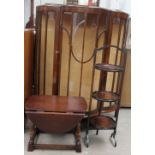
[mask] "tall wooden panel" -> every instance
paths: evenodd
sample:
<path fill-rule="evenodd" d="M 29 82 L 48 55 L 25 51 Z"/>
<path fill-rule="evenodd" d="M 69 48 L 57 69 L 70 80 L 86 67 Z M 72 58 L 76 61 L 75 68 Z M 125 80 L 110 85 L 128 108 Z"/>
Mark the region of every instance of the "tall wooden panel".
<path fill-rule="evenodd" d="M 54 5 L 52 6 L 47 6 L 37 7 L 36 24 L 36 30 L 37 34 L 36 39 L 37 37 L 36 44 L 36 72 L 35 76 L 36 82 L 36 93 L 40 95 L 43 95 L 58 94 L 58 90 L 59 72 L 60 65 L 59 61 L 60 57 L 60 53 L 59 48 L 60 48 L 59 43 L 59 35 L 60 13 L 60 6 L 58 5 Z"/>
<path fill-rule="evenodd" d="M 33 62 L 34 46 L 34 33 L 33 35 L 34 30 L 32 29 L 25 29 L 24 32 L 24 99 L 27 99 L 31 94 L 32 96 L 32 88 L 33 72 Z"/>
<path fill-rule="evenodd" d="M 131 50 L 129 50 L 127 54 L 126 70 L 125 71 L 124 79 L 122 91 L 121 106 L 122 107 L 131 107 Z"/>
<path fill-rule="evenodd" d="M 36 55 L 37 59 L 36 64 L 36 93 L 41 94 L 50 95 L 52 94 L 66 96 L 70 95 L 73 96 L 83 96 L 86 100 L 89 105 L 91 102 L 95 103 L 96 101 L 92 100 L 90 96 L 92 90 L 98 90 L 98 88 L 102 89 L 116 92 L 121 90 L 120 85 L 123 75 L 120 75 L 111 73 L 105 74 L 95 71 L 95 75 L 92 75 L 94 54 L 94 49 L 102 47 L 106 45 L 113 45 L 104 49 L 104 50 L 109 52 L 100 52 L 97 56 L 97 63 L 104 61 L 108 62 L 112 64 L 118 64 L 125 63 L 121 56 L 122 52 L 114 46 L 121 48 L 126 45 L 125 44 L 126 25 L 128 16 L 124 13 L 120 12 L 116 12 L 100 8 L 81 6 L 55 5 L 44 5 L 37 8 L 37 46 Z M 95 108 L 97 106 L 93 103 L 94 107 L 91 108 Z"/>
<path fill-rule="evenodd" d="M 103 46 L 105 40 L 104 37 L 107 30 L 108 24 L 108 12 L 103 11 L 102 13 L 100 9 L 91 8 L 93 9 L 87 9 L 83 7 L 79 9 L 78 7 L 72 8 L 74 11 L 70 10 L 70 6 L 65 6 L 63 11 L 62 20 L 62 42 L 61 59 L 61 63 L 60 86 L 60 95 L 82 96 L 86 98 L 87 104 L 91 102 L 90 96 L 92 87 L 97 88 L 99 87 L 99 79 L 100 75 L 97 71 L 95 74 L 95 82 L 93 83 L 92 79 L 93 57 L 94 49 L 98 47 Z M 102 62 L 102 56 L 101 53 L 98 57 L 98 62 Z"/>

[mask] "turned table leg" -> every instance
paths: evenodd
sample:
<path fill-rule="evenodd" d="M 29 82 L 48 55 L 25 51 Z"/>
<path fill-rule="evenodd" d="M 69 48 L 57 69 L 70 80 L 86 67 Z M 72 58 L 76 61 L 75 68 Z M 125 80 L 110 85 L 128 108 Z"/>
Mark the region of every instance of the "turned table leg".
<path fill-rule="evenodd" d="M 34 144 L 35 137 L 37 133 L 37 129 L 34 125 L 31 130 L 29 143 L 28 144 L 28 151 L 33 151 L 34 150 L 34 146 L 33 148 Z"/>
<path fill-rule="evenodd" d="M 75 149 L 76 147 L 76 152 L 81 152 L 81 148 L 80 135 L 80 124 L 78 124 L 75 132 L 75 136 L 76 144 Z"/>

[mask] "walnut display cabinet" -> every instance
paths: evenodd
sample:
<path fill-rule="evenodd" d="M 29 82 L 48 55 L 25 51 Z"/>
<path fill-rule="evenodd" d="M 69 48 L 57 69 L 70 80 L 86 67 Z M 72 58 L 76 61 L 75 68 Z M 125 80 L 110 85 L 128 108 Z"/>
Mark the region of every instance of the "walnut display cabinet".
<path fill-rule="evenodd" d="M 121 94 L 123 77 L 125 68 L 126 56 L 125 46 L 126 42 L 128 19 L 128 15 L 122 12 L 109 10 L 103 8 L 82 6 L 50 4 L 38 6 L 36 16 L 36 36 L 35 69 L 35 93 L 39 95 L 48 95 L 71 96 L 80 96 L 84 97 L 89 108 L 87 110 L 88 121 L 85 142 L 88 147 L 88 132 L 91 128 L 97 130 L 101 129 L 113 129 L 112 139 L 115 137 L 117 123 L 118 117 Z M 104 112 L 114 112 L 114 118 L 105 115 Z"/>

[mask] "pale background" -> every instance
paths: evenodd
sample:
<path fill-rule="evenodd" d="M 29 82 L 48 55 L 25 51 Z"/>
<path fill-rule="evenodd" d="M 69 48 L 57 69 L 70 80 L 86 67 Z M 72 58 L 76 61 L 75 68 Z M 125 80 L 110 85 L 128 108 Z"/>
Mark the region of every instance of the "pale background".
<path fill-rule="evenodd" d="M 117 8 L 117 10 L 121 10 L 129 14 L 131 14 L 131 0 L 100 0 L 100 7 L 116 10 Z M 30 15 L 30 0 L 24 0 L 24 26 L 27 23 Z M 53 3 L 62 4 L 66 1 L 64 0 L 35 0 L 35 6 L 47 3 Z M 88 1 L 86 0 L 79 0 L 79 3 L 82 4 L 86 3 Z M 34 12 L 35 14 L 35 11 Z"/>
<path fill-rule="evenodd" d="M 1 142 L 2 143 L 0 153 L 3 155 L 11 155 L 9 154 L 24 155 L 24 136 L 23 132 L 24 120 L 23 112 L 24 106 L 23 102 L 24 94 L 24 70 L 24 35 L 23 31 L 24 19 L 24 1 L 14 0 L 12 1 L 1 1 L 0 17 L 3 24 L 0 24 L 1 35 L 0 39 L 1 43 L 0 62 L 1 75 L 0 79 L 1 93 L 1 107 L 0 118 L 1 126 L 0 130 Z M 139 1 L 133 0 L 132 7 L 132 50 L 132 72 L 132 124 L 131 126 L 132 130 L 132 134 L 131 151 L 132 155 L 155 155 L 154 142 L 155 133 L 154 116 L 154 112 L 155 108 L 154 99 L 155 76 L 154 72 L 155 60 L 154 44 L 155 28 L 155 22 L 154 17 L 155 13 L 154 4 L 152 0 L 143 1 Z M 148 93 L 145 93 L 147 89 Z"/>

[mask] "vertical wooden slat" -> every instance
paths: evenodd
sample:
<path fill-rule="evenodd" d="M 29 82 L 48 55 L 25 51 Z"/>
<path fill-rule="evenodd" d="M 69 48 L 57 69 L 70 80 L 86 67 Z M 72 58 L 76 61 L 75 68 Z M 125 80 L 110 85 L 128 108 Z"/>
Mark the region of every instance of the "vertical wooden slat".
<path fill-rule="evenodd" d="M 120 73 L 122 72 L 118 73 L 117 81 L 116 85 L 117 83 L 116 91 L 119 95 L 120 94 L 119 90 L 122 84 L 121 83 L 122 73 Z M 120 60 L 119 64 L 121 67 L 121 61 L 123 57 L 123 54 L 121 50 Z M 125 39 L 125 23 L 124 25 L 123 36 L 123 41 Z M 122 44 L 121 49 L 123 47 L 123 43 L 122 41 Z"/>
<path fill-rule="evenodd" d="M 24 32 L 24 101 L 26 101 L 26 100 L 29 96 L 33 95 L 32 89 L 33 81 L 34 61 L 34 33 L 33 34 L 34 30 L 32 29 L 25 29 Z"/>
<path fill-rule="evenodd" d="M 67 96 L 69 96 L 69 92 L 70 80 L 70 73 L 71 63 L 71 59 L 72 45 L 72 38 L 73 26 L 73 22 L 74 14 L 72 13 L 71 27 L 70 35 L 69 42 L 70 46 L 69 44 L 69 58 L 68 62 L 69 60 L 68 65 L 68 72 L 67 85 Z"/>
<path fill-rule="evenodd" d="M 59 7 L 58 10 L 58 14 L 60 12 L 58 23 L 59 27 L 58 29 L 59 35 L 58 43 L 57 44 L 57 48 L 59 52 L 58 51 L 57 60 L 57 88 L 56 86 L 57 90 L 57 95 L 59 95 L 60 81 L 60 74 L 61 70 L 60 65 L 61 67 L 61 61 L 62 47 L 62 33 L 61 24 L 60 24 L 62 20 L 62 16 L 64 11 L 64 7 Z M 57 28 L 57 25 L 56 26 Z"/>
<path fill-rule="evenodd" d="M 97 24 L 96 35 L 95 44 L 95 48 L 98 48 L 98 43 L 99 39 L 98 35 L 99 37 L 99 25 L 100 27 L 99 23 L 100 25 L 101 12 L 101 10 L 98 15 L 97 13 Z"/>
<path fill-rule="evenodd" d="M 107 14 L 108 24 L 108 28 L 105 35 L 105 40 L 104 45 L 110 45 L 111 43 L 112 34 L 113 22 L 113 13 L 111 12 L 109 12 L 108 16 Z M 100 84 L 99 89 L 100 91 L 105 90 L 106 86 L 107 76 L 107 72 L 101 72 L 100 77 Z M 105 63 L 108 63 L 109 61 L 110 52 L 110 48 L 111 47 L 107 48 L 104 50 L 103 57 L 102 61 Z"/>
<path fill-rule="evenodd" d="M 60 27 L 61 11 L 61 7 L 57 7 L 55 11 L 55 25 L 56 25 L 55 29 L 55 33 L 54 48 L 53 67 L 54 65 L 53 72 L 53 76 L 52 91 L 52 95 L 58 95 L 59 91 L 58 89 L 59 89 L 60 78 L 59 74 L 60 76 L 60 49 L 59 51 L 60 47 L 60 43 L 61 37 L 57 34 L 60 34 Z"/>
<path fill-rule="evenodd" d="M 107 14 L 105 14 L 106 18 L 105 25 L 106 23 L 106 28 L 107 28 L 105 32 L 105 38 L 103 44 L 104 45 L 109 45 L 111 44 L 112 34 L 113 22 L 112 13 L 110 12 Z M 108 73 L 106 72 L 101 71 L 100 74 L 99 85 L 99 89 L 100 91 L 104 91 L 106 89 L 107 77 Z M 110 52 L 110 48 L 107 48 L 103 49 L 102 55 L 102 59 L 101 61 L 105 63 L 108 63 L 109 62 Z M 97 102 L 97 109 L 99 109 L 101 105 L 101 102 Z"/>
<path fill-rule="evenodd" d="M 119 47 L 121 35 L 122 25 L 122 19 L 119 24 L 118 36 L 117 41 L 117 47 L 118 47 Z M 116 77 L 116 73 L 114 73 L 112 79 L 112 86 L 111 91 L 115 92 L 114 91 L 114 86 Z M 116 54 L 114 62 L 115 61 L 114 65 L 115 64 L 116 65 L 117 64 L 118 56 L 118 50 L 119 52 L 118 48 L 116 50 Z"/>
<path fill-rule="evenodd" d="M 112 36 L 113 26 L 113 13 L 112 13 L 108 16 L 109 20 L 109 23 L 108 28 L 106 32 L 107 32 L 105 38 L 105 45 L 110 45 L 111 43 Z M 105 63 L 108 63 L 109 62 L 110 52 L 110 47 L 107 48 L 103 51 L 105 51 L 104 54 L 103 60 L 104 58 L 103 62 Z"/>
<path fill-rule="evenodd" d="M 45 45 L 44 59 L 44 84 L 43 93 L 45 96 L 46 90 L 46 62 L 47 48 L 47 36 L 48 22 L 48 12 L 46 12 L 46 16 L 45 19 L 46 17 L 45 22 L 45 42 L 44 47 Z"/>
<path fill-rule="evenodd" d="M 85 43 L 84 45 L 85 41 L 85 35 L 86 31 L 87 19 L 87 10 L 85 13 L 85 17 L 84 20 L 85 18 L 84 29 L 83 41 L 82 48 L 82 54 L 81 61 L 82 63 L 81 64 L 80 77 L 79 90 L 79 96 L 81 96 L 81 92 L 82 80 L 83 64 L 84 50 Z"/>
<path fill-rule="evenodd" d="M 38 31 L 39 35 L 39 43 L 38 56 L 38 95 L 40 95 L 40 74 L 41 62 L 40 64 L 41 60 L 41 36 L 42 22 L 42 13 L 40 10 L 38 14 L 40 15 L 38 15 L 40 18 L 39 23 L 39 27 Z"/>
<path fill-rule="evenodd" d="M 92 103 L 92 94 L 91 94 L 93 90 L 94 81 L 95 73 L 95 67 L 94 67 L 96 60 L 96 55 L 94 55 L 93 60 L 94 58 L 93 65 L 92 74 L 91 79 L 92 77 L 91 82 L 91 88 L 89 89 L 91 89 L 90 93 L 89 106 L 89 111 L 91 111 Z M 99 32 L 99 25 L 100 27 L 99 23 L 101 15 L 101 13 L 99 13 L 97 17 L 97 24 L 96 35 L 95 48 L 99 47 L 98 46 L 98 42 L 99 36 L 98 38 Z"/>
<path fill-rule="evenodd" d="M 124 49 L 125 51 L 126 43 L 127 36 L 128 26 L 128 19 L 127 19 L 125 20 L 124 21 L 124 31 L 123 38 L 122 49 Z M 121 96 L 122 90 L 123 81 L 124 77 L 123 79 L 124 75 L 125 72 L 123 72 L 122 74 L 121 72 L 121 76 L 119 73 L 118 84 L 117 91 Z M 120 61 L 120 65 L 124 67 L 125 69 L 126 64 L 127 54 L 124 50 L 121 55 Z"/>
<path fill-rule="evenodd" d="M 57 95 L 60 95 L 60 85 L 61 71 L 61 63 L 62 49 L 62 35 L 63 37 L 62 33 L 63 35 L 62 31 L 63 33 L 62 28 L 63 17 L 64 11 L 64 7 L 59 7 L 60 14 L 58 23 L 59 25 L 59 36 L 58 47 L 59 51 L 58 62 L 58 73 L 57 78 L 58 76 L 57 87 Z M 56 24 L 55 27 L 57 26 Z"/>
<path fill-rule="evenodd" d="M 33 51 L 33 73 L 32 86 L 32 93 L 33 95 L 36 94 L 36 80 L 35 82 L 36 78 L 36 74 L 35 76 L 36 72 L 36 57 L 37 59 L 36 52 L 36 44 L 37 46 L 36 42 L 37 44 L 36 39 L 36 30 L 34 30 L 33 33 L 34 36 L 33 40 L 34 44 Z"/>
<path fill-rule="evenodd" d="M 38 73 L 38 66 L 37 68 L 38 64 L 37 54 L 38 48 L 38 43 L 39 37 L 38 32 L 39 18 L 39 12 L 37 7 L 36 10 L 36 30 L 35 43 L 35 47 L 36 45 L 35 49 L 34 62 L 35 63 L 34 66 L 34 90 L 35 88 L 34 93 L 35 94 L 39 93 L 38 92 L 38 76 L 37 71 Z"/>
<path fill-rule="evenodd" d="M 62 12 L 60 24 L 61 29 L 60 27 L 61 31 L 60 32 L 62 33 L 61 36 L 61 44 L 62 44 L 63 33 L 63 29 L 62 31 L 63 27 L 64 15 L 64 11 L 62 9 L 62 11 L 61 14 Z M 60 47 L 61 53 L 60 60 L 61 64 L 60 62 L 60 67 L 61 68 L 62 68 L 62 61 L 61 63 L 62 59 L 62 45 L 61 45 L 61 49 Z M 59 88 L 58 95 L 60 95 L 60 85 L 59 83 L 59 87 L 58 90 Z M 60 68 L 60 77 L 61 78 L 62 77 L 61 72 L 61 70 Z M 60 84 L 60 81 L 59 82 Z"/>

